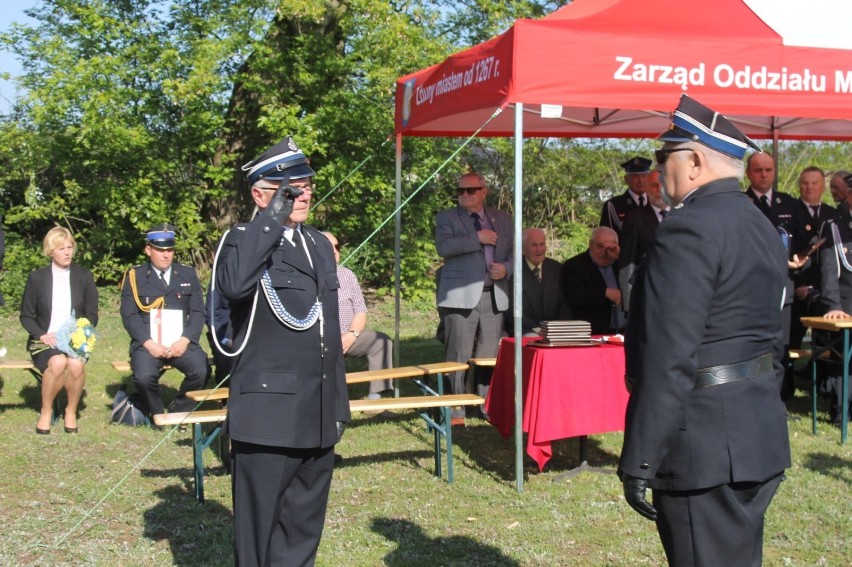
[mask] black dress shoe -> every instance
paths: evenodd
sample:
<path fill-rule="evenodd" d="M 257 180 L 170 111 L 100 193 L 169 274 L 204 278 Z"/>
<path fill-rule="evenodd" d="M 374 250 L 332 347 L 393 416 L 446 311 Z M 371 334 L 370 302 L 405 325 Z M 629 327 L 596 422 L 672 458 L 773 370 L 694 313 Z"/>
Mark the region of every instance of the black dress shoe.
<path fill-rule="evenodd" d="M 41 435 L 49 435 L 50 433 L 50 429 L 43 429 L 36 427 L 35 432 L 36 430 L 36 434 Z"/>
<path fill-rule="evenodd" d="M 77 427 L 73 427 L 73 428 L 65 426 L 64 429 L 65 433 L 72 434 L 76 434 L 78 433 L 78 429 Z"/>

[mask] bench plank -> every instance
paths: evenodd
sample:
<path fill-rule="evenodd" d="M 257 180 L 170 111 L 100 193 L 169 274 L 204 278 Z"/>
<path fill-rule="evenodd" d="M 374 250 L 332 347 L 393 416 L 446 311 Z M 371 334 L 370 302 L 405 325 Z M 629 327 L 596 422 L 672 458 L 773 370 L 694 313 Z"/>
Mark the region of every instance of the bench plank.
<path fill-rule="evenodd" d="M 379 411 L 405 409 L 416 409 L 442 407 L 457 406 L 480 405 L 484 404 L 484 398 L 471 394 L 451 394 L 438 396 L 429 395 L 423 396 L 408 396 L 396 398 L 350 400 L 350 411 Z"/>
<path fill-rule="evenodd" d="M 496 358 L 471 358 L 468 363 L 472 366 L 495 367 L 496 365 Z"/>
<path fill-rule="evenodd" d="M 13 369 L 30 370 L 34 370 L 34 367 L 31 361 L 17 360 L 4 360 L 0 359 L 0 369 Z"/>
<path fill-rule="evenodd" d="M 370 371 L 352 372 L 346 374 L 346 380 L 347 384 L 366 382 L 374 380 L 420 377 L 457 371 L 464 371 L 468 369 L 469 364 L 449 361 L 444 362 L 416 365 L 374 370 Z"/>
<path fill-rule="evenodd" d="M 177 412 L 162 414 L 156 414 L 152 416 L 155 424 L 162 426 L 172 426 L 182 424 L 207 423 L 215 423 L 224 421 L 227 416 L 227 409 L 206 410 L 202 410 L 191 412 Z"/>

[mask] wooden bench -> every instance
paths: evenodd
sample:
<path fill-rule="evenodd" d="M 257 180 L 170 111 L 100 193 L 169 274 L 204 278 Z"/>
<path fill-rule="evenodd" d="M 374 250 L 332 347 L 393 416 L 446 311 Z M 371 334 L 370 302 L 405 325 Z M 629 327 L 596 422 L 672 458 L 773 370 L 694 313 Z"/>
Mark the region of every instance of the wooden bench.
<path fill-rule="evenodd" d="M 28 370 L 40 385 L 42 380 L 42 374 L 36 369 L 31 361 L 27 360 L 12 360 L 0 359 L 0 371 L 5 369 L 14 370 Z M 60 417 L 58 394 L 53 403 L 53 414 L 52 421 L 56 422 Z"/>
<path fill-rule="evenodd" d="M 419 414 L 433 432 L 434 442 L 435 476 L 442 478 L 441 439 L 446 439 L 447 469 L 447 482 L 453 484 L 452 435 L 450 407 L 480 405 L 484 403 L 483 397 L 470 394 L 443 394 L 443 373 L 467 370 L 468 364 L 453 362 L 435 363 L 371 371 L 346 373 L 347 384 L 361 383 L 379 379 L 395 379 L 410 378 L 419 386 L 424 395 L 350 401 L 351 412 L 374 411 L 419 410 Z M 193 425 L 193 456 L 196 496 L 199 502 L 204 502 L 203 479 L 204 475 L 203 452 L 218 436 L 220 440 L 220 454 L 225 454 L 224 441 L 220 436 L 222 425 L 227 416 L 227 408 L 153 415 L 153 420 L 156 425 L 176 427 L 183 425 Z M 188 397 L 196 402 L 228 400 L 229 391 L 226 387 L 186 392 Z M 437 391 L 420 380 L 431 375 L 438 375 L 438 387 Z M 217 424 L 210 432 L 204 435 L 200 426 L 205 423 Z"/>
<path fill-rule="evenodd" d="M 130 360 L 116 360 L 111 362 L 112 367 L 117 371 L 122 372 L 131 372 Z M 164 365 L 161 371 L 161 374 L 168 370 L 174 368 L 170 365 Z M 208 357 L 208 366 L 213 366 L 214 364 L 212 357 Z"/>

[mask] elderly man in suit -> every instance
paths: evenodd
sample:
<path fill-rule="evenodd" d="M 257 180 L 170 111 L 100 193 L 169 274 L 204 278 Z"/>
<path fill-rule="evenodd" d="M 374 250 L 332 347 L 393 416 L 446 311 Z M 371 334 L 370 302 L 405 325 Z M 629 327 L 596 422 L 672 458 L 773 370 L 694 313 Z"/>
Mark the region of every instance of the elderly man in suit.
<path fill-rule="evenodd" d="M 648 197 L 648 206 L 635 209 L 626 216 L 620 239 L 620 252 L 618 260 L 618 279 L 621 292 L 624 311 L 629 312 L 629 302 L 633 275 L 644 256 L 653 238 L 656 228 L 668 212 L 669 208 L 662 197 L 662 190 L 658 171 L 653 171 L 649 176 L 648 189 L 646 193 Z"/>
<path fill-rule="evenodd" d="M 169 411 L 190 411 L 196 404 L 185 396 L 186 392 L 203 388 L 208 376 L 209 369 L 206 355 L 199 345 L 200 336 L 205 322 L 205 313 L 203 292 L 194 268 L 175 262 L 175 226 L 164 224 L 147 231 L 145 253 L 151 259 L 148 263 L 129 269 L 122 282 L 120 310 L 124 326 L 131 338 L 130 361 L 134 382 L 150 414 L 164 413 L 159 384 L 162 366 L 171 365 L 185 375 L 178 394 L 169 407 Z M 176 314 L 175 318 L 168 318 L 170 312 Z"/>
<path fill-rule="evenodd" d="M 513 227 L 511 218 L 507 213 L 484 206 L 489 187 L 480 173 L 470 172 L 461 176 L 458 182 L 458 206 L 438 212 L 436 217 L 435 244 L 438 253 L 444 260 L 437 286 L 437 304 L 443 314 L 445 351 L 446 360 L 467 362 L 475 352 L 477 357 L 495 357 L 503 327 L 503 314 L 510 306 L 509 282 L 513 263 Z M 455 372 L 451 379 L 450 385 L 453 393 L 465 393 L 465 372 Z M 477 390 L 480 395 L 485 396 L 490 378 L 477 374 Z M 464 409 L 455 408 L 452 416 L 454 424 L 463 425 Z"/>
<path fill-rule="evenodd" d="M 525 336 L 538 336 L 542 321 L 571 319 L 571 311 L 562 297 L 561 263 L 551 258 L 546 257 L 547 248 L 545 231 L 539 228 L 527 228 L 522 233 L 522 249 L 524 260 L 522 267 L 522 295 L 523 299 L 522 310 L 522 331 Z M 513 335 L 514 323 L 511 310 L 506 310 L 506 325 L 508 333 Z"/>
<path fill-rule="evenodd" d="M 778 395 L 783 374 L 781 308 L 787 274 L 787 254 L 777 233 L 746 200 L 739 185 L 746 148 L 757 146 L 721 115 L 683 94 L 670 129 L 659 137 L 665 144 L 656 154 L 665 192 L 673 208 L 659 227 L 635 281 L 625 345 L 627 380 L 632 386 L 619 469 L 626 500 L 641 515 L 655 522 L 670 565 L 682 566 L 761 566 L 764 515 L 791 462 L 785 408 Z M 653 488 L 653 505 L 646 500 L 646 489 Z"/>
<path fill-rule="evenodd" d="M 593 334 L 607 334 L 620 331 L 624 323 L 624 314 L 622 308 L 622 295 L 618 285 L 616 264 L 620 251 L 618 236 L 614 230 L 608 227 L 598 227 L 592 231 L 587 250 L 567 260 L 563 266 L 562 275 L 564 300 L 571 308 L 576 319 L 589 321 Z"/>
<path fill-rule="evenodd" d="M 235 563 L 240 566 L 313 565 L 323 529 L 334 461 L 333 449 L 350 417 L 338 315 L 338 277 L 332 245 L 321 232 L 305 224 L 312 202 L 314 169 L 289 136 L 244 166 L 253 200 L 260 211 L 249 224 L 238 225 L 226 235 L 217 264 L 216 285 L 230 305 L 236 355 L 231 375 L 227 430 L 232 442 Z"/>

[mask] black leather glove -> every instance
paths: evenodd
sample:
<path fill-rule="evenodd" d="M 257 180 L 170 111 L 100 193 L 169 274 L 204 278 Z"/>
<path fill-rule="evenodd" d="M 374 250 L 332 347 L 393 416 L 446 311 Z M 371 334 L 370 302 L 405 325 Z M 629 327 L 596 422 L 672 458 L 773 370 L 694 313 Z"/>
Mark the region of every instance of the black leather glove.
<path fill-rule="evenodd" d="M 342 437 L 347 425 L 347 422 L 339 421 L 336 422 L 338 437 L 338 443 L 342 438 Z"/>
<path fill-rule="evenodd" d="M 652 521 L 656 521 L 657 517 L 657 511 L 646 499 L 646 491 L 648 487 L 648 480 L 634 477 L 622 471 L 620 475 L 623 485 L 625 499 L 630 506 L 642 516 Z"/>
<path fill-rule="evenodd" d="M 295 199 L 303 193 L 303 190 L 289 185 L 289 177 L 285 177 L 282 181 L 280 186 L 276 191 L 269 204 L 265 209 L 265 213 L 272 217 L 277 224 L 282 225 L 292 212 Z"/>

